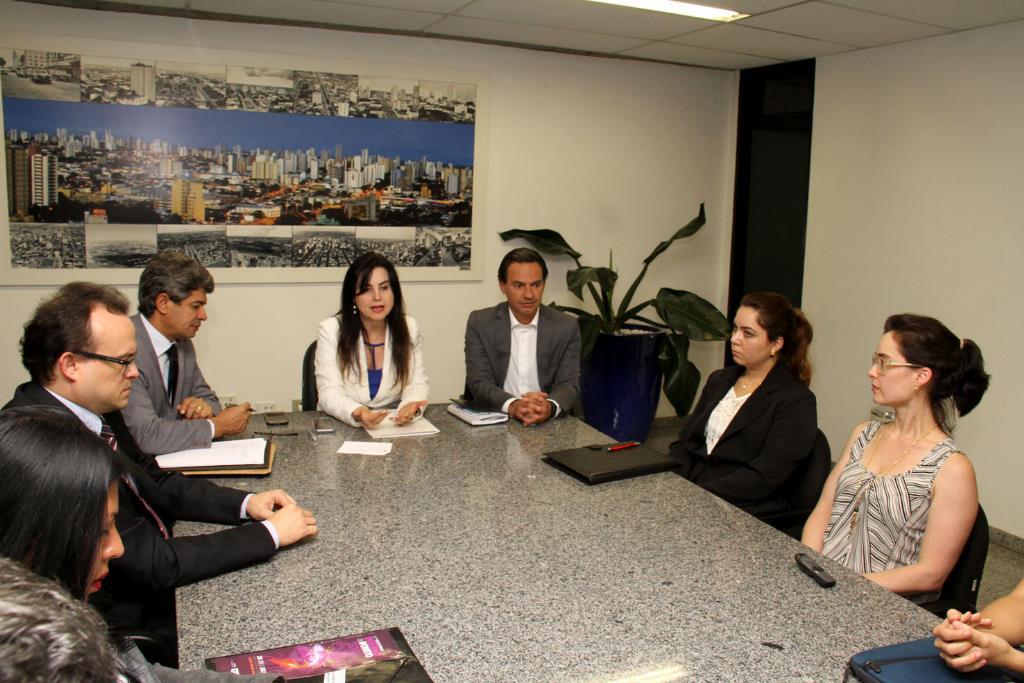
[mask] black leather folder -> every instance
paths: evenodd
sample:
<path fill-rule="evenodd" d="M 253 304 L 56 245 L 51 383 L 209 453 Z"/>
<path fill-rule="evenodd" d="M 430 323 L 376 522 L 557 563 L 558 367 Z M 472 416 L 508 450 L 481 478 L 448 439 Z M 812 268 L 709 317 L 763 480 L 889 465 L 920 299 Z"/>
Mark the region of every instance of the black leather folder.
<path fill-rule="evenodd" d="M 543 460 L 552 466 L 590 485 L 665 471 L 676 468 L 679 463 L 669 456 L 642 445 L 618 451 L 608 452 L 608 446 L 615 444 L 605 444 L 597 448 L 583 447 L 545 453 Z"/>

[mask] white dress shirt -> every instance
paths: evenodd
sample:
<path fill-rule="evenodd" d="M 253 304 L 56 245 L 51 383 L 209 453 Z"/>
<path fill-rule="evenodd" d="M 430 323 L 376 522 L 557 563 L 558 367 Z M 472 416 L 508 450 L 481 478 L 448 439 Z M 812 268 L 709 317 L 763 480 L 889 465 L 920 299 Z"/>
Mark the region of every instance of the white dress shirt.
<path fill-rule="evenodd" d="M 537 363 L 537 339 L 540 308 L 530 322 L 525 324 L 518 321 L 510 308 L 509 314 L 511 330 L 511 340 L 509 364 L 503 386 L 504 390 L 513 396 L 502 405 L 502 412 L 507 413 L 511 404 L 526 393 L 540 391 Z M 553 417 L 557 417 L 560 412 L 560 407 L 556 401 L 548 399 L 554 406 Z"/>

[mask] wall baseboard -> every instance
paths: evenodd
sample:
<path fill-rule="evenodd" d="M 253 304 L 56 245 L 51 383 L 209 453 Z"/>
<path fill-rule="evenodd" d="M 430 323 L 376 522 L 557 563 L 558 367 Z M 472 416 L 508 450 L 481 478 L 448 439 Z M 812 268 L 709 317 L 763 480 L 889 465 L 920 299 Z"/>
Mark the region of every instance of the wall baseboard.
<path fill-rule="evenodd" d="M 990 527 L 990 538 L 992 542 L 1003 546 L 1017 553 L 1024 554 L 1024 538 L 1016 536 L 1010 533 L 994 527 Z"/>

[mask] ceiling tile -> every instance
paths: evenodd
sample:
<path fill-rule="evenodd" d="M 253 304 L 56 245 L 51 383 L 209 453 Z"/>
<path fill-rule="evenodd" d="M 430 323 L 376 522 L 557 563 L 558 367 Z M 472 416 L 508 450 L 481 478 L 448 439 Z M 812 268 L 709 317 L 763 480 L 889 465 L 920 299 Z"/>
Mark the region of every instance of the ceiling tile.
<path fill-rule="evenodd" d="M 704 66 L 728 69 L 743 69 L 771 64 L 777 61 L 760 57 L 727 52 L 666 42 L 658 42 L 636 48 L 620 51 L 620 55 L 675 62 L 681 64 Z"/>
<path fill-rule="evenodd" d="M 133 0 L 129 2 L 123 2 L 119 0 L 115 0 L 112 4 L 118 5 L 138 5 L 152 7 L 172 8 L 178 10 L 187 8 L 187 0 Z"/>
<path fill-rule="evenodd" d="M 671 42 L 759 56 L 768 58 L 784 60 L 794 60 L 839 53 L 849 51 L 851 46 L 844 45 L 733 24 L 726 24 L 701 31 L 684 35 L 672 40 Z"/>
<path fill-rule="evenodd" d="M 477 0 L 456 14 L 461 16 L 501 21 L 508 21 L 589 32 L 649 39 L 662 39 L 714 25 L 714 22 L 662 13 L 615 6 L 581 0 Z"/>
<path fill-rule="evenodd" d="M 429 32 L 450 35 L 455 35 L 514 43 L 524 45 L 536 45 L 594 52 L 615 52 L 644 44 L 646 41 L 639 39 L 546 27 L 452 16 L 441 20 L 430 27 Z"/>
<path fill-rule="evenodd" d="M 945 29 L 828 4 L 814 1 L 741 20 L 735 24 L 756 27 L 838 43 L 867 47 L 882 45 L 947 33 Z"/>
<path fill-rule="evenodd" d="M 403 10 L 311 0 L 290 0 L 283 2 L 276 0 L 247 0 L 243 4 L 233 0 L 191 0 L 191 9 L 198 11 L 217 12 L 252 17 L 269 17 L 321 23 L 415 31 L 430 25 L 443 15 L 435 13 L 407 11 Z"/>
<path fill-rule="evenodd" d="M 836 4 L 928 24 L 958 29 L 967 29 L 1020 19 L 1024 19 L 1024 2 L 1020 0 L 830 0 Z"/>

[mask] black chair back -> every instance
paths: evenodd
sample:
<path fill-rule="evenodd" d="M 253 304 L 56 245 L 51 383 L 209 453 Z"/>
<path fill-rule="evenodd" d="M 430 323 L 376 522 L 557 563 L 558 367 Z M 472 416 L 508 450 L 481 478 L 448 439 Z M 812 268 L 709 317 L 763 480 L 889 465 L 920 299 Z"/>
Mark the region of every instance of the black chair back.
<path fill-rule="evenodd" d="M 825 482 L 831 470 L 832 465 L 830 447 L 827 439 L 822 431 L 818 428 L 812 448 L 802 472 L 798 472 L 791 482 L 788 495 L 789 500 L 794 510 L 806 511 L 807 517 L 818 502 Z"/>
<path fill-rule="evenodd" d="M 315 376 L 315 353 L 317 345 L 317 341 L 313 341 L 308 347 L 305 352 L 302 363 L 301 403 L 303 411 L 311 411 L 316 410 L 318 401 L 318 394 Z"/>
<path fill-rule="evenodd" d="M 989 526 L 983 508 L 979 505 L 976 519 L 974 525 L 960 556 L 943 585 L 938 599 L 920 606 L 938 616 L 944 618 L 948 609 L 953 608 L 963 612 L 976 611 L 978 593 L 987 556 L 989 543 Z"/>
<path fill-rule="evenodd" d="M 794 538 L 800 540 L 804 524 L 817 503 L 832 466 L 830 449 L 827 439 L 822 431 L 818 429 L 810 453 L 782 489 L 784 498 L 789 502 L 790 508 L 784 511 L 756 515 L 764 522 Z"/>

